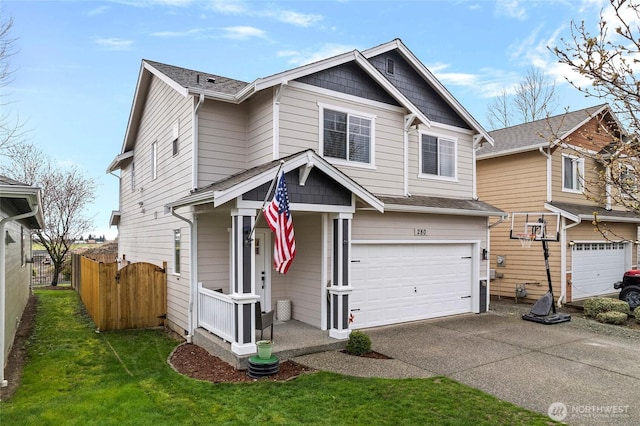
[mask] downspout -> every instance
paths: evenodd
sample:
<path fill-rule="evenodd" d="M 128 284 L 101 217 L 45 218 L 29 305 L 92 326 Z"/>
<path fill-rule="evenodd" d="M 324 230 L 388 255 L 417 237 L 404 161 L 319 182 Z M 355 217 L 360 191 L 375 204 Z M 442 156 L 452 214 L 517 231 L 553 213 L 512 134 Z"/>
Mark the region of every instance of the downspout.
<path fill-rule="evenodd" d="M 4 345 L 5 337 L 5 324 L 6 302 L 6 264 L 5 260 L 6 254 L 5 244 L 6 244 L 5 224 L 10 221 L 16 221 L 35 216 L 39 210 L 39 205 L 35 205 L 33 210 L 30 212 L 6 218 L 0 220 L 0 305 L 1 309 L 0 314 L 0 387 L 6 387 L 8 383 L 4 376 L 5 357 L 4 353 L 5 349 Z"/>
<path fill-rule="evenodd" d="M 198 164 L 199 142 L 199 119 L 198 113 L 200 108 L 204 102 L 204 96 L 202 93 L 199 95 L 199 99 L 193 111 L 192 123 L 192 138 L 193 142 L 192 151 L 192 190 L 196 190 L 198 187 Z"/>
<path fill-rule="evenodd" d="M 551 171 L 552 166 L 551 162 L 552 158 L 551 154 L 544 151 L 545 150 L 540 146 L 539 151 L 542 155 L 546 157 L 547 162 L 546 173 L 546 189 L 547 195 L 546 202 L 552 202 L 552 184 L 551 186 L 552 169 Z"/>
<path fill-rule="evenodd" d="M 560 242 L 562 248 L 561 251 L 561 271 L 566 271 L 561 277 L 561 293 L 557 301 L 557 306 L 560 307 L 562 306 L 562 301 L 566 300 L 567 286 L 566 272 L 567 256 L 567 245 L 566 230 L 567 230 L 580 224 L 582 220 L 578 217 L 576 222 L 570 225 L 565 225 L 566 221 L 566 218 L 562 217 L 562 230 Z"/>
<path fill-rule="evenodd" d="M 612 209 L 612 198 L 611 193 L 612 189 L 611 180 L 612 177 L 611 168 L 608 164 L 606 167 L 606 172 L 607 180 L 605 188 L 606 194 L 606 202 L 605 209 L 609 211 Z"/>
<path fill-rule="evenodd" d="M 194 308 L 193 306 L 194 300 L 197 300 L 194 294 L 197 290 L 197 263 L 195 258 L 197 253 L 197 242 L 196 223 L 176 213 L 173 206 L 170 211 L 173 216 L 188 223 L 190 230 L 190 283 L 189 300 L 188 329 L 188 333 L 186 337 L 187 344 L 192 342 L 194 326 L 193 325 L 193 314 Z"/>
<path fill-rule="evenodd" d="M 403 157 L 403 190 L 405 196 L 410 196 L 409 190 L 408 173 L 408 164 L 409 136 L 409 130 L 416 116 L 414 113 L 405 115 L 403 133 Z"/>

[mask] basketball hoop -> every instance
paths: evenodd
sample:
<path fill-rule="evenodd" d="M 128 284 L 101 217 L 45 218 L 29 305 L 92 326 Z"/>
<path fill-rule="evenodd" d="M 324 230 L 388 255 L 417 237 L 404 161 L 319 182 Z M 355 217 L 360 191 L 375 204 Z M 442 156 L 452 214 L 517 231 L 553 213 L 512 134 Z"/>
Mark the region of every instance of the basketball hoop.
<path fill-rule="evenodd" d="M 535 234 L 531 234 L 521 233 L 522 234 L 517 234 L 517 238 L 520 242 L 522 247 L 525 248 L 530 248 L 532 243 L 535 238 Z"/>

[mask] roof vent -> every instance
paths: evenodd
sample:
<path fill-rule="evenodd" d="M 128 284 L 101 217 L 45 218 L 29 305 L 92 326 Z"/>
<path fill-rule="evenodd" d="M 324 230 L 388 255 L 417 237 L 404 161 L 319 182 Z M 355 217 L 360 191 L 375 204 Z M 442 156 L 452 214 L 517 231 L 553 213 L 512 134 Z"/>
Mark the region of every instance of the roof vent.
<path fill-rule="evenodd" d="M 198 73 L 196 76 L 196 83 L 199 84 L 200 82 L 200 76 Z"/>
<path fill-rule="evenodd" d="M 208 77 L 207 80 L 208 83 L 215 83 L 215 78 L 211 77 Z"/>

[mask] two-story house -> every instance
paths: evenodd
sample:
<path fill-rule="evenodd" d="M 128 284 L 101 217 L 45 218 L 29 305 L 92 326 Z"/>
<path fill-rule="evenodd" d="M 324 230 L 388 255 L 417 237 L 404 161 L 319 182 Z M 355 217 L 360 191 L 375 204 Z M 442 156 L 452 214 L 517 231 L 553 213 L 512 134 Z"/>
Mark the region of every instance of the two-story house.
<path fill-rule="evenodd" d="M 7 362 L 23 312 L 28 302 L 31 291 L 31 276 L 32 268 L 29 262 L 31 258 L 31 229 L 41 229 L 44 225 L 40 188 L 26 185 L 4 176 L 0 176 L 0 386 L 8 386 L 4 373 Z"/>
<path fill-rule="evenodd" d="M 463 313 L 484 312 L 487 308 L 489 225 L 507 214 L 476 198 L 475 152 L 480 143 L 493 144 L 490 136 L 399 39 L 367 50 L 349 52 L 246 83 L 216 75 L 143 60 L 122 150 L 108 168 L 109 173 L 120 170 L 120 206 L 110 221 L 119 228 L 119 257 L 126 262 L 168 262 L 168 325 L 189 338 L 203 328 L 232 343 L 231 350 L 240 355 L 255 352 L 254 305 L 259 300 L 264 311 L 272 309 L 278 300 L 289 300 L 292 318 L 326 331 L 335 339 L 347 338 L 351 328 L 362 328 Z M 287 274 L 283 275 L 272 269 L 273 236 L 260 212 L 269 187 L 280 165 L 285 173 L 295 233 L 296 257 Z"/>
<path fill-rule="evenodd" d="M 550 256 L 549 260 L 554 292 L 560 303 L 616 292 L 612 284 L 622 279 L 623 272 L 637 266 L 640 217 L 615 202 L 615 186 L 608 184 L 610 173 L 626 173 L 626 170 L 612 170 L 608 163 L 608 149 L 614 141 L 624 136 L 624 129 L 608 105 L 604 104 L 490 132 L 495 144 L 483 146 L 477 153 L 478 193 L 482 199 L 508 212 L 551 212 L 560 214 L 559 243 L 549 243 Z M 529 249 L 522 248 L 518 242 L 509 239 L 510 223 L 506 221 L 492 229 L 491 278 L 491 295 L 515 297 L 515 289 L 524 287 L 529 298 L 536 299 L 547 291 L 547 280 L 544 260 L 539 244 L 534 243 Z"/>

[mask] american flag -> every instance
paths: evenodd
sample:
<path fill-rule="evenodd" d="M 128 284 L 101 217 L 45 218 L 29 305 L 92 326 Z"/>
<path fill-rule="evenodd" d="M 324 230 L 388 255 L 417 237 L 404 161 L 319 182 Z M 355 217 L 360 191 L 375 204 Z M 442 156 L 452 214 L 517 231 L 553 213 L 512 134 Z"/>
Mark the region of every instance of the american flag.
<path fill-rule="evenodd" d="M 275 234 L 274 251 L 274 266 L 281 274 L 286 274 L 295 256 L 295 243 L 293 223 L 289 207 L 289 202 L 286 182 L 285 180 L 284 171 L 281 171 L 279 176 L 275 194 L 273 199 L 265 208 L 263 212 L 269 226 Z"/>

